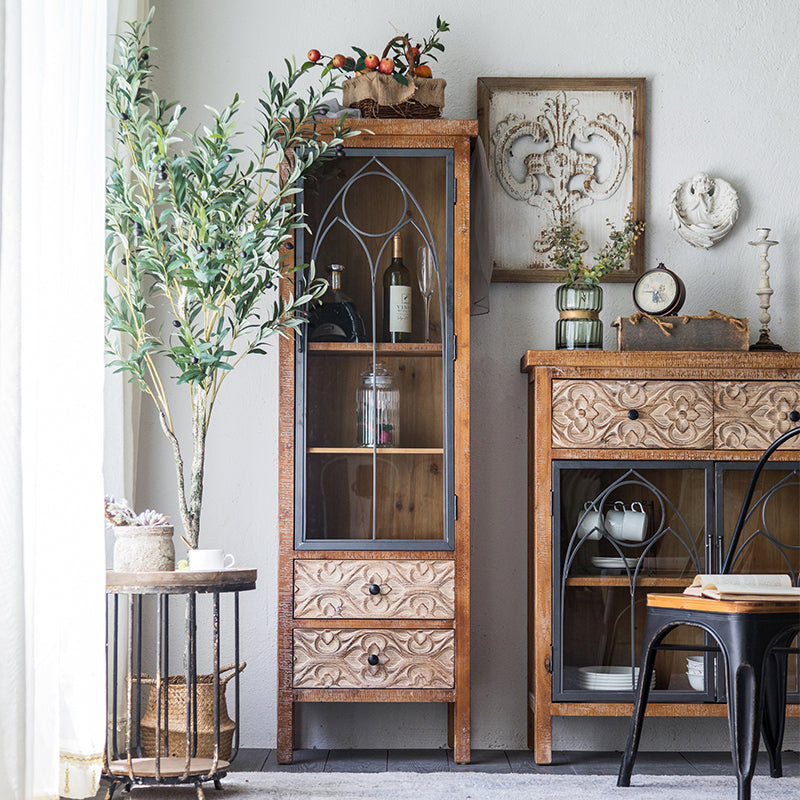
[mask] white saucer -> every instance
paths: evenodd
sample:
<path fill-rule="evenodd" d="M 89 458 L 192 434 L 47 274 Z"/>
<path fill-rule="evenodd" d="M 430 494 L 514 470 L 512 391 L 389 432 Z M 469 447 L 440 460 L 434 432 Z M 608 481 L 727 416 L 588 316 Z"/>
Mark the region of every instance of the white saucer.
<path fill-rule="evenodd" d="M 613 557 L 608 557 L 592 556 L 591 561 L 592 565 L 601 569 L 625 569 L 626 565 L 633 570 L 637 566 L 638 559 L 633 557 L 629 558 Z"/>

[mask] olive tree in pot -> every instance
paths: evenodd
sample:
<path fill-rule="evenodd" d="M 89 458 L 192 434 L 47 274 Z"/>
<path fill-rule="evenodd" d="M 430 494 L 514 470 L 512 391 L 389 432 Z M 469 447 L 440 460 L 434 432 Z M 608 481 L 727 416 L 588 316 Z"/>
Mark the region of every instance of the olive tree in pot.
<path fill-rule="evenodd" d="M 160 99 L 149 85 L 154 67 L 144 37 L 153 11 L 143 23 L 132 23 L 118 42 L 118 61 L 108 69 L 107 108 L 113 130 L 114 151 L 106 194 L 106 301 L 107 345 L 112 369 L 125 372 L 154 403 L 163 432 L 171 444 L 175 462 L 179 506 L 187 547 L 197 548 L 200 525 L 207 432 L 218 393 L 232 369 L 250 354 L 263 354 L 266 339 L 300 326 L 305 305 L 323 294 L 327 283 L 314 277 L 313 265 L 293 266 L 285 256 L 296 230 L 304 228 L 303 216 L 291 201 L 300 181 L 325 160 L 343 153 L 342 140 L 349 134 L 340 123 L 329 137 L 321 137 L 317 120 L 336 85 L 329 78 L 301 93 L 299 83 L 316 66 L 309 61 L 298 67 L 287 59 L 285 78 L 269 73 L 267 85 L 259 101 L 258 146 L 245 152 L 235 146 L 239 96 L 219 112 L 212 109 L 210 124 L 189 135 L 178 129 L 184 107 Z M 191 462 L 186 481 L 184 453 L 189 444 L 180 440 L 166 390 L 169 379 L 187 388 L 191 411 Z M 281 277 L 309 266 L 302 295 L 280 297 L 273 293 Z"/>

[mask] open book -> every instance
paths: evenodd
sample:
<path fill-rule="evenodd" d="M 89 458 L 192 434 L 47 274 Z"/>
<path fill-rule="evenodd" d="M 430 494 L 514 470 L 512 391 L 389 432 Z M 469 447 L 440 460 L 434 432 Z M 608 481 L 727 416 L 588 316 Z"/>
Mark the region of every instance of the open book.
<path fill-rule="evenodd" d="M 789 575 L 770 574 L 766 575 L 742 574 L 700 574 L 695 577 L 691 585 L 684 590 L 683 594 L 722 600 L 757 600 L 780 601 L 800 601 L 800 587 L 793 586 Z"/>

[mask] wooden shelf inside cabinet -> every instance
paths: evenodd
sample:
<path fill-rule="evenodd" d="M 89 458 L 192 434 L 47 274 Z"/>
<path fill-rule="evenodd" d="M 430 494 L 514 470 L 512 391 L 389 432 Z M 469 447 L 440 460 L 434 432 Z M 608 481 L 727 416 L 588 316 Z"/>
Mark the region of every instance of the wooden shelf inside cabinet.
<path fill-rule="evenodd" d="M 566 579 L 566 586 L 571 587 L 576 586 L 599 587 L 629 587 L 629 581 L 626 575 L 618 576 L 574 576 Z M 636 587 L 659 587 L 679 589 L 684 589 L 691 580 L 684 578 L 654 577 L 647 576 L 637 578 Z"/>
<path fill-rule="evenodd" d="M 405 344 L 379 343 L 375 345 L 376 355 L 383 356 L 442 357 L 442 345 L 438 343 L 409 343 Z M 348 343 L 308 343 L 308 349 L 309 355 L 316 355 L 329 354 L 359 356 L 371 356 L 373 351 L 373 343 Z"/>
<path fill-rule="evenodd" d="M 369 447 L 310 447 L 306 451 L 311 454 L 345 454 L 368 455 L 372 453 L 373 449 Z M 376 452 L 382 455 L 405 454 L 418 455 L 439 454 L 443 454 L 443 448 L 431 448 L 419 447 L 413 448 L 391 447 L 381 447 L 376 449 Z"/>

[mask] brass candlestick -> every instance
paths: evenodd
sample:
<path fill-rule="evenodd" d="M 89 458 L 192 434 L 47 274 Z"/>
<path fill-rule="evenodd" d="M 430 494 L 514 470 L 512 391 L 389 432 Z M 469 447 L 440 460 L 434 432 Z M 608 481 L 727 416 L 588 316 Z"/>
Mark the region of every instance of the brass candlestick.
<path fill-rule="evenodd" d="M 759 265 L 761 272 L 757 293 L 761 309 L 759 320 L 761 324 L 759 340 L 749 347 L 750 351 L 784 351 L 781 346 L 771 341 L 769 334 L 769 325 L 771 318 L 769 312 L 770 300 L 774 290 L 770 286 L 768 272 L 770 265 L 767 256 L 770 247 L 777 245 L 777 241 L 768 239 L 771 228 L 757 228 L 757 239 L 748 243 L 759 249 L 760 260 Z"/>

